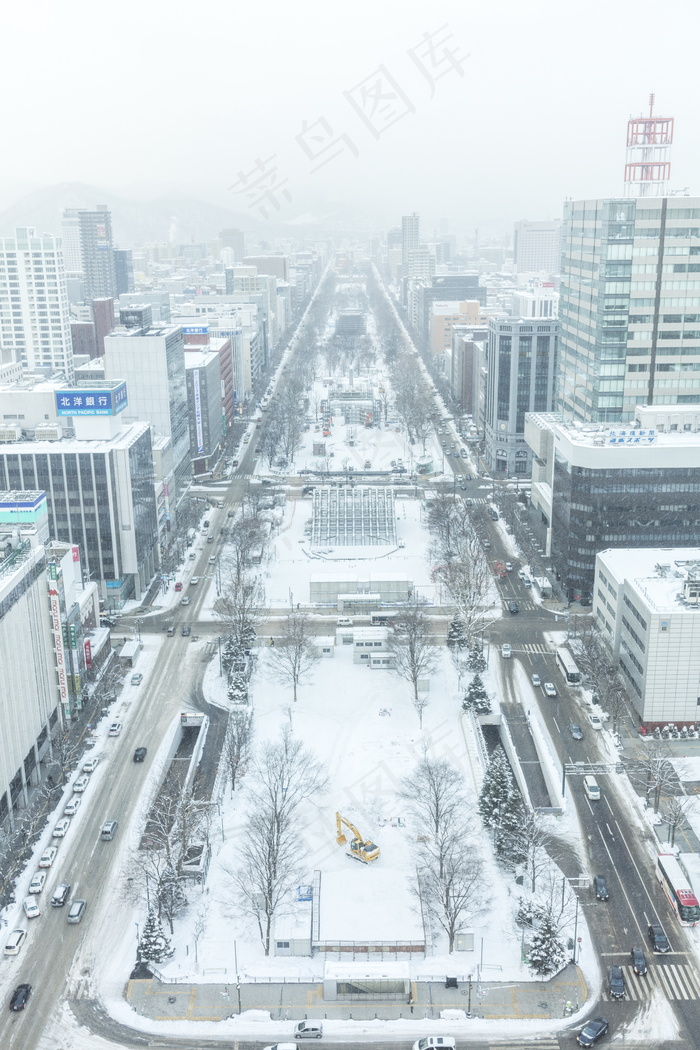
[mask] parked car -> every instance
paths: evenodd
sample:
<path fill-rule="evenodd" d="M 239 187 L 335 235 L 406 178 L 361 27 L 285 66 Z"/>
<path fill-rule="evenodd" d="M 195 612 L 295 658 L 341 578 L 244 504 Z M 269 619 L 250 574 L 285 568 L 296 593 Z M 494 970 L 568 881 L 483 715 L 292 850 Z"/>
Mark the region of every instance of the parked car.
<path fill-rule="evenodd" d="M 588 718 L 589 722 L 591 726 L 594 730 L 602 730 L 603 724 L 602 720 L 596 714 L 589 713 Z"/>
<path fill-rule="evenodd" d="M 39 917 L 41 913 L 35 898 L 34 896 L 29 896 L 23 899 L 22 905 L 25 916 L 29 919 L 31 919 Z"/>
<path fill-rule="evenodd" d="M 43 851 L 40 857 L 38 864 L 39 868 L 50 868 L 52 865 L 57 855 L 58 849 L 54 846 L 50 846 Z"/>
<path fill-rule="evenodd" d="M 176 592 L 181 592 L 183 589 L 183 585 L 182 581 L 177 581 L 175 584 L 175 588 L 174 588 Z"/>
<path fill-rule="evenodd" d="M 27 931 L 23 929 L 15 929 L 9 936 L 4 948 L 4 955 L 11 956 L 19 954 L 20 949 L 27 936 Z"/>
<path fill-rule="evenodd" d="M 580 725 L 573 722 L 570 726 L 571 736 L 572 734 L 573 739 L 578 741 L 583 740 L 583 733 Z"/>
<path fill-rule="evenodd" d="M 70 817 L 75 816 L 81 804 L 82 798 L 74 795 L 65 806 L 63 812 L 64 816 L 68 816 Z"/>
<path fill-rule="evenodd" d="M 110 725 L 108 732 L 108 736 L 113 737 L 119 736 L 122 730 L 122 723 L 116 722 Z"/>
<path fill-rule="evenodd" d="M 510 658 L 512 655 L 512 649 L 510 644 L 506 643 L 502 645 L 501 654 L 503 658 Z"/>
<path fill-rule="evenodd" d="M 595 895 L 598 900 L 605 901 L 609 901 L 609 895 L 605 878 L 603 876 L 595 875 L 593 881 L 593 888 Z"/>
<path fill-rule="evenodd" d="M 635 973 L 640 976 L 643 976 L 647 974 L 647 964 L 645 955 L 642 949 L 638 948 L 633 948 L 630 953 L 632 967 Z"/>
<path fill-rule="evenodd" d="M 140 763 L 144 761 L 147 754 L 147 747 L 139 747 L 134 751 L 133 761 L 136 763 Z"/>
<path fill-rule="evenodd" d="M 78 794 L 82 794 L 86 789 L 89 783 L 89 775 L 84 773 L 76 779 L 73 785 L 73 792 Z"/>
<path fill-rule="evenodd" d="M 412 1050 L 455 1050 L 456 1042 L 453 1037 L 445 1036 L 428 1036 L 417 1040 L 413 1045 Z"/>
<path fill-rule="evenodd" d="M 52 832 L 52 838 L 61 838 L 65 836 L 70 826 L 70 818 L 66 817 L 62 817 L 55 826 Z"/>
<path fill-rule="evenodd" d="M 654 953 L 668 953 L 671 949 L 670 944 L 665 934 L 661 925 L 657 923 L 653 923 L 648 926 L 648 936 Z"/>
<path fill-rule="evenodd" d="M 38 870 L 33 876 L 30 883 L 28 891 L 30 895 L 38 894 L 42 891 L 47 878 L 47 874 L 45 870 Z"/>
<path fill-rule="evenodd" d="M 541 679 L 539 674 L 533 673 L 531 676 L 531 681 L 533 686 L 537 687 L 541 687 Z"/>
<path fill-rule="evenodd" d="M 557 691 L 553 683 L 549 682 L 545 682 L 543 687 L 545 695 L 550 698 L 557 697 Z"/>
<path fill-rule="evenodd" d="M 587 1022 L 577 1037 L 577 1042 L 584 1047 L 591 1047 L 608 1031 L 609 1025 L 608 1021 L 602 1018 L 596 1018 Z"/>
<path fill-rule="evenodd" d="M 99 756 L 95 756 L 90 758 L 83 764 L 82 769 L 83 773 L 93 773 L 100 761 Z"/>
<path fill-rule="evenodd" d="M 625 998 L 625 986 L 622 966 L 611 966 L 609 970 L 609 994 L 612 999 L 617 1000 L 621 1000 Z"/>
<path fill-rule="evenodd" d="M 17 1012 L 23 1010 L 26 1006 L 32 991 L 32 986 L 27 983 L 22 983 L 16 987 L 10 1000 L 10 1010 Z"/>
<path fill-rule="evenodd" d="M 139 686 L 143 680 L 143 674 L 138 672 L 131 675 L 131 685 Z"/>

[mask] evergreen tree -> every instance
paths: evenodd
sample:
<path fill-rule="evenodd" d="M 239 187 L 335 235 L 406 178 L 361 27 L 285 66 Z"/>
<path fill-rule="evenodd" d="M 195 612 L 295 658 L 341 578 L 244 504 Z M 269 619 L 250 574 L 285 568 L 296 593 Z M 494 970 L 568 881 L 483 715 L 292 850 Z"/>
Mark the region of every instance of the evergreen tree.
<path fill-rule="evenodd" d="M 246 676 L 244 672 L 235 671 L 230 676 L 228 690 L 228 699 L 230 704 L 240 705 L 248 703 L 248 686 Z"/>
<path fill-rule="evenodd" d="M 491 713 L 492 708 L 490 699 L 480 675 L 476 674 L 468 687 L 464 697 L 462 706 L 464 710 L 472 709 L 474 713 L 479 715 Z"/>
<path fill-rule="evenodd" d="M 448 627 L 447 641 L 446 643 L 448 647 L 461 649 L 466 647 L 466 640 L 464 624 L 459 618 L 455 617 L 450 623 Z"/>
<path fill-rule="evenodd" d="M 221 656 L 223 670 L 227 677 L 230 675 L 233 666 L 236 661 L 237 654 L 240 650 L 237 642 L 233 635 L 229 635 L 224 645 Z"/>
<path fill-rule="evenodd" d="M 565 945 L 559 935 L 552 915 L 545 914 L 538 928 L 532 936 L 528 958 L 528 963 L 538 976 L 547 977 L 553 975 L 563 968 L 567 959 L 567 951 Z"/>
<path fill-rule="evenodd" d="M 505 829 L 515 817 L 520 805 L 520 794 L 515 784 L 505 752 L 500 746 L 494 752 L 484 778 L 479 800 L 479 811 L 485 826 L 497 830 Z"/>
<path fill-rule="evenodd" d="M 139 959 L 147 961 L 162 962 L 171 957 L 174 953 L 169 940 L 164 934 L 160 920 L 155 912 L 150 912 L 143 928 L 138 950 Z"/>
<path fill-rule="evenodd" d="M 467 663 L 467 669 L 478 674 L 482 674 L 486 669 L 486 660 L 482 648 L 472 647 L 469 652 Z"/>

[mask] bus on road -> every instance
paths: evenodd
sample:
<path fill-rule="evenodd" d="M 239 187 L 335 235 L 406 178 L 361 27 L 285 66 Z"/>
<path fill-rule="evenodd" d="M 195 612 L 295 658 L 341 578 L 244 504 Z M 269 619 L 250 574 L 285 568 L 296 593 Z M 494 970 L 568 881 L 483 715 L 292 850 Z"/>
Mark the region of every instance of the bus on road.
<path fill-rule="evenodd" d="M 658 854 L 656 874 L 667 897 L 678 917 L 680 924 L 686 926 L 696 926 L 700 920 L 700 905 L 692 888 L 690 880 L 674 855 L 667 854 Z"/>
<path fill-rule="evenodd" d="M 564 647 L 556 649 L 556 657 L 565 678 L 570 685 L 579 685 L 581 681 L 581 674 L 569 650 Z"/>

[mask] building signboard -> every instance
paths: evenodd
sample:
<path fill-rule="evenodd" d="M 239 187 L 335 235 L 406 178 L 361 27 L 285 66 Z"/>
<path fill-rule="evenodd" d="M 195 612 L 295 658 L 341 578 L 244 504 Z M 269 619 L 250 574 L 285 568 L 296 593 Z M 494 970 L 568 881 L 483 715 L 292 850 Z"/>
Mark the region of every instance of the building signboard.
<path fill-rule="evenodd" d="M 117 386 L 109 388 L 92 390 L 88 389 L 74 389 L 55 391 L 57 416 L 114 416 L 124 410 L 128 404 L 126 382 L 121 382 Z"/>
<path fill-rule="evenodd" d="M 650 445 L 656 442 L 657 430 L 648 428 L 612 428 L 607 431 L 607 442 L 611 445 Z"/>
<path fill-rule="evenodd" d="M 204 446 L 202 420 L 200 383 L 200 369 L 193 369 L 193 381 L 195 408 L 195 419 L 197 448 L 198 454 L 204 454 Z"/>

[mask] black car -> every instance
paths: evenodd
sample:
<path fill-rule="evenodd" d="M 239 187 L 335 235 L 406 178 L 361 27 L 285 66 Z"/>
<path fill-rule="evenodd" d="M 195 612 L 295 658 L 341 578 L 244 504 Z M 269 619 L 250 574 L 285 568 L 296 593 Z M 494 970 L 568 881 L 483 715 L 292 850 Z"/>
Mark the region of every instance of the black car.
<path fill-rule="evenodd" d="M 17 986 L 10 1000 L 10 1010 L 15 1011 L 19 1011 L 24 1009 L 32 992 L 32 985 L 24 983 Z"/>
<path fill-rule="evenodd" d="M 133 761 L 137 763 L 143 762 L 147 754 L 147 747 L 139 747 L 134 751 Z"/>
<path fill-rule="evenodd" d="M 584 1047 L 590 1047 L 594 1045 L 600 1037 L 607 1033 L 609 1026 L 607 1020 L 600 1018 L 594 1018 L 585 1025 L 577 1037 L 577 1042 Z"/>
<path fill-rule="evenodd" d="M 518 604 L 514 601 L 509 601 L 508 607 L 510 614 L 519 614 L 519 608 Z"/>
<path fill-rule="evenodd" d="M 609 993 L 611 998 L 615 1000 L 620 1000 L 625 998 L 625 988 L 623 972 L 621 966 L 611 966 L 609 970 Z"/>
<path fill-rule="evenodd" d="M 573 722 L 570 726 L 571 736 L 572 734 L 573 739 L 578 741 L 583 740 L 583 733 L 580 725 Z"/>
<path fill-rule="evenodd" d="M 645 954 L 640 948 L 633 948 L 630 953 L 632 967 L 636 975 L 642 976 L 647 974 L 647 966 Z"/>
<path fill-rule="evenodd" d="M 655 923 L 648 926 L 648 936 L 654 953 L 667 953 L 671 950 L 669 942 L 660 924 Z"/>
<path fill-rule="evenodd" d="M 609 901 L 609 896 L 605 878 L 601 876 L 596 875 L 593 880 L 593 888 L 597 899 L 603 901 Z"/>
<path fill-rule="evenodd" d="M 182 637 L 189 636 L 191 632 L 191 628 L 187 625 L 183 625 L 181 629 L 181 633 Z"/>

